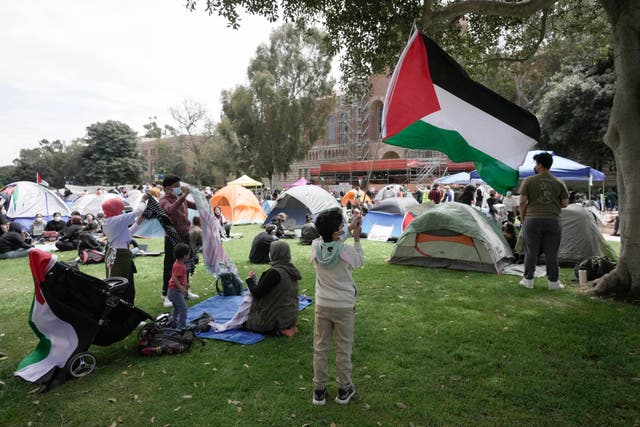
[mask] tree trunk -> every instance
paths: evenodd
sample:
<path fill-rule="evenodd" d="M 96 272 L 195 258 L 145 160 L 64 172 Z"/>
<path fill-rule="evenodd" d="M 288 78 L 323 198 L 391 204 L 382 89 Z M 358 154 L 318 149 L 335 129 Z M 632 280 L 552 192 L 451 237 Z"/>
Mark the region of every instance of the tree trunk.
<path fill-rule="evenodd" d="M 640 3 L 636 0 L 600 0 L 608 14 L 612 25 L 613 34 L 614 62 L 616 74 L 616 91 L 610 116 L 608 129 L 605 135 L 605 143 L 612 149 L 617 167 L 617 178 L 619 205 L 621 246 L 620 259 L 616 269 L 587 286 L 586 292 L 598 295 L 614 295 L 619 297 L 632 298 L 640 298 L 640 174 L 637 169 L 640 165 Z"/>

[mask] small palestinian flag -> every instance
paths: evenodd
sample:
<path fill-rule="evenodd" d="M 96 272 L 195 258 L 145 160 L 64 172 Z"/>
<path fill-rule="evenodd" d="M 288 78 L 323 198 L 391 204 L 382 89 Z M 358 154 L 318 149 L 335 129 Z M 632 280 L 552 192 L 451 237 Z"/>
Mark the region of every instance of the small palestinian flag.
<path fill-rule="evenodd" d="M 540 130 L 536 117 L 532 114 L 471 79 L 458 63 L 427 37 L 415 30 L 396 67 L 388 88 L 384 105 L 382 138 L 386 143 L 407 148 L 442 151 L 454 162 L 473 161 L 482 179 L 501 194 L 518 185 L 518 169 L 528 151 L 539 139 Z"/>

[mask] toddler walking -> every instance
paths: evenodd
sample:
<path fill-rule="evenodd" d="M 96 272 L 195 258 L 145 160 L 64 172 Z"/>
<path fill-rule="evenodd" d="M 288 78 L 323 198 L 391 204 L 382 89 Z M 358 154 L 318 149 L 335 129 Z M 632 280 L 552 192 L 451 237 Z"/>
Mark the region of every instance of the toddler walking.
<path fill-rule="evenodd" d="M 174 256 L 175 260 L 172 267 L 171 277 L 169 281 L 167 295 L 173 306 L 173 318 L 172 327 L 179 329 L 186 327 L 187 310 L 186 299 L 188 295 L 189 286 L 188 281 L 188 275 L 186 263 L 190 256 L 191 249 L 187 244 L 179 243 L 174 248 Z"/>

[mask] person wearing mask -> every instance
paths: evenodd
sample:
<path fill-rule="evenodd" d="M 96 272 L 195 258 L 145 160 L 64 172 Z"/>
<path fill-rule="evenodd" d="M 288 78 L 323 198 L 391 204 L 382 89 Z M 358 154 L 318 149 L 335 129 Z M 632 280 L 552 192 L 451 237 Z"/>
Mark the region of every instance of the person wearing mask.
<path fill-rule="evenodd" d="M 164 190 L 164 194 L 159 201 L 160 206 L 165 212 L 179 236 L 181 241 L 185 243 L 189 242 L 189 234 L 190 222 L 188 216 L 188 208 L 196 209 L 195 203 L 187 200 L 190 191 L 187 185 L 181 186 L 181 180 L 178 176 L 170 175 L 165 177 L 162 183 Z M 175 261 L 174 254 L 174 245 L 169 237 L 165 235 L 164 244 L 164 261 L 163 274 L 162 297 L 164 307 L 171 307 L 172 303 L 167 296 L 168 285 L 172 274 L 172 268 Z M 196 300 L 199 296 L 189 291 L 188 298 Z"/>
<path fill-rule="evenodd" d="M 47 223 L 43 218 L 43 216 L 41 213 L 37 213 L 34 220 L 29 229 L 29 232 L 33 240 L 37 241 L 41 239 L 45 230 Z"/>
<path fill-rule="evenodd" d="M 556 290 L 564 288 L 559 279 L 558 253 L 562 231 L 562 226 L 560 217 L 561 209 L 568 206 L 569 195 L 565 184 L 550 173 L 553 160 L 553 156 L 546 151 L 535 155 L 533 159 L 536 163 L 534 169 L 536 175 L 528 177 L 522 182 L 519 192 L 520 196 L 519 202 L 524 252 L 524 275 L 519 284 L 527 288 L 534 288 L 534 275 L 537 262 L 540 253 L 544 253 L 549 290 Z"/>
<path fill-rule="evenodd" d="M 55 231 L 59 233 L 63 230 L 66 224 L 62 219 L 62 217 L 60 213 L 59 212 L 55 212 L 52 220 L 48 221 L 45 227 L 45 231 Z"/>

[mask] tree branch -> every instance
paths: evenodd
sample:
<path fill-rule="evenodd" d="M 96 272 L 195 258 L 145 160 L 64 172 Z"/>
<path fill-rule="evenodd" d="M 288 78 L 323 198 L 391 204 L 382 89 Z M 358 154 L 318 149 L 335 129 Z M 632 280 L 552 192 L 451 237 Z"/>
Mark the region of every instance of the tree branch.
<path fill-rule="evenodd" d="M 493 0 L 468 0 L 456 2 L 446 6 L 438 10 L 433 10 L 432 0 L 425 0 L 421 20 L 421 24 L 424 28 L 434 21 L 446 21 L 469 13 L 490 16 L 521 17 L 527 17 L 539 10 L 551 7 L 558 0 L 526 0 L 515 2 L 508 2 Z"/>

